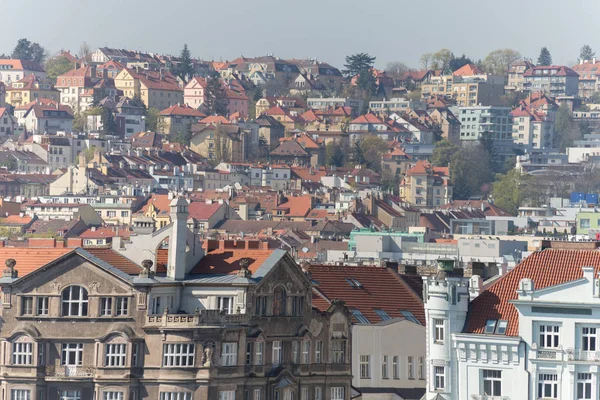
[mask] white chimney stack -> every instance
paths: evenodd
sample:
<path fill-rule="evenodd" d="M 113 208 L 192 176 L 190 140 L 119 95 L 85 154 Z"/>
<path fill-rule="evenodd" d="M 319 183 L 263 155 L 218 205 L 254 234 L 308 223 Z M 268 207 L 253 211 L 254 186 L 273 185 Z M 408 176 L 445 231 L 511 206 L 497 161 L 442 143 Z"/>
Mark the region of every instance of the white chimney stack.
<path fill-rule="evenodd" d="M 187 226 L 188 212 L 188 203 L 183 197 L 179 197 L 172 200 L 170 204 L 170 215 L 172 223 L 172 232 L 169 238 L 167 277 L 174 280 L 182 280 L 185 276 L 187 264 L 186 256 L 187 236 L 188 230 Z"/>

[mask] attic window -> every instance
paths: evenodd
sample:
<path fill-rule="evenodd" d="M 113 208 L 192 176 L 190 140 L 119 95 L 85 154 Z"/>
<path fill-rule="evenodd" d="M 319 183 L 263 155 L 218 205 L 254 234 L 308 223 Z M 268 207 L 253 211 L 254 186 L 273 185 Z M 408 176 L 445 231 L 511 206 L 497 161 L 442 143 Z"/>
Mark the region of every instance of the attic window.
<path fill-rule="evenodd" d="M 350 277 L 351 278 L 345 278 L 345 279 L 349 284 L 351 286 L 355 288 L 362 289 L 363 287 L 363 285 L 358 281 L 354 278 Z"/>
<path fill-rule="evenodd" d="M 497 320 L 487 320 L 486 325 L 484 331 L 485 334 L 493 334 L 495 331 Z"/>
<path fill-rule="evenodd" d="M 362 314 L 362 312 L 357 309 L 350 309 L 354 317 L 359 323 L 370 324 L 369 320 Z"/>
<path fill-rule="evenodd" d="M 403 317 L 411 322 L 421 325 L 420 321 L 418 321 L 412 312 L 407 310 L 400 310 L 400 312 Z"/>
<path fill-rule="evenodd" d="M 380 317 L 382 321 L 386 321 L 391 319 L 391 318 L 387 312 L 381 309 L 374 309 L 375 313 Z"/>
<path fill-rule="evenodd" d="M 505 334 L 507 329 L 508 321 L 504 320 L 500 320 L 497 325 L 496 328 L 495 333 L 500 335 L 504 335 Z"/>

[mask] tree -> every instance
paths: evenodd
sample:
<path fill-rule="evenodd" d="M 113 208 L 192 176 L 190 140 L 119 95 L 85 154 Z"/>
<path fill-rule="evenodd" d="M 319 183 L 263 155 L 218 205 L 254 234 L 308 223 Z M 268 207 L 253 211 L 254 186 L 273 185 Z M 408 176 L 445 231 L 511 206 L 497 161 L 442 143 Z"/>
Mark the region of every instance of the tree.
<path fill-rule="evenodd" d="M 550 53 L 547 47 L 542 47 L 540 54 L 537 61 L 537 65 L 540 66 L 548 66 L 552 65 L 552 58 Z"/>
<path fill-rule="evenodd" d="M 518 209 L 524 202 L 526 194 L 525 189 L 529 181 L 530 175 L 522 174 L 517 169 L 513 169 L 502 175 L 498 175 L 496 178 L 496 182 L 493 183 L 492 196 L 495 204 L 513 215 L 516 215 Z"/>
<path fill-rule="evenodd" d="M 80 45 L 79 49 L 78 54 L 77 54 L 79 58 L 84 60 L 88 64 L 91 60 L 91 56 L 92 52 L 91 48 L 88 43 L 84 41 Z"/>
<path fill-rule="evenodd" d="M 180 77 L 184 82 L 186 82 L 193 77 L 194 73 L 193 61 L 189 50 L 187 44 L 184 44 L 183 50 L 181 50 L 179 63 L 176 68 L 176 75 Z"/>
<path fill-rule="evenodd" d="M 582 61 L 591 60 L 595 57 L 595 53 L 590 46 L 586 44 L 580 50 L 579 60 Z"/>
<path fill-rule="evenodd" d="M 192 130 L 192 122 L 188 122 L 185 127 L 183 131 L 177 132 L 177 134 L 173 137 L 173 141 L 177 143 L 187 146 L 191 145 L 190 144 L 191 139 L 193 135 Z"/>
<path fill-rule="evenodd" d="M 115 119 L 113 114 L 111 110 L 106 107 L 102 107 L 101 114 L 102 129 L 102 133 L 106 135 L 115 135 L 117 127 Z"/>
<path fill-rule="evenodd" d="M 433 151 L 432 160 L 432 164 L 435 166 L 445 167 L 449 165 L 453 156 L 460 148 L 446 139 L 443 139 L 437 143 Z"/>
<path fill-rule="evenodd" d="M 574 140 L 579 139 L 581 136 L 580 126 L 574 121 L 572 116 L 571 111 L 566 103 L 562 103 L 557 111 L 555 119 L 555 124 L 554 147 L 559 149 L 564 152 L 566 148 L 571 146 Z"/>
<path fill-rule="evenodd" d="M 455 71 L 468 64 L 473 64 L 473 60 L 472 60 L 464 54 L 460 57 L 455 57 L 453 53 L 449 63 L 449 70 L 451 71 Z"/>
<path fill-rule="evenodd" d="M 358 73 L 358 77 L 356 83 L 358 89 L 362 91 L 363 97 L 367 98 L 372 96 L 376 94 L 378 90 L 377 82 L 375 77 L 373 74 L 372 70 L 368 69 L 364 69 Z M 366 100 L 364 104 L 369 104 Z"/>
<path fill-rule="evenodd" d="M 160 110 L 153 107 L 146 110 L 146 130 L 156 132 L 161 132 L 165 129 L 165 124 L 160 117 Z"/>
<path fill-rule="evenodd" d="M 393 174 L 391 170 L 387 169 L 382 172 L 381 177 L 381 189 L 386 192 L 391 192 L 392 194 L 396 194 L 399 192 L 400 176 Z"/>
<path fill-rule="evenodd" d="M 217 164 L 224 161 L 229 161 L 229 146 L 227 138 L 228 137 L 221 132 L 221 128 L 219 125 L 215 131 L 214 138 L 214 143 L 215 155 L 214 162 Z"/>
<path fill-rule="evenodd" d="M 371 70 L 377 57 L 373 57 L 366 53 L 358 53 L 346 57 L 345 59 L 346 63 L 344 65 L 345 69 L 342 71 L 346 78 L 350 78 L 360 73 L 364 70 Z"/>
<path fill-rule="evenodd" d="M 443 73 L 448 73 L 452 72 L 450 69 L 450 61 L 452 60 L 453 56 L 452 52 L 447 49 L 442 49 L 432 55 L 431 64 L 431 69 L 436 70 L 442 70 Z"/>
<path fill-rule="evenodd" d="M 34 61 L 42 65 L 46 57 L 46 51 L 40 44 L 33 42 L 32 44 L 27 38 L 23 38 L 18 40 L 17 44 L 14 49 L 11 55 L 11 58 Z"/>
<path fill-rule="evenodd" d="M 206 100 L 204 104 L 208 115 L 227 115 L 227 109 L 228 103 L 227 96 L 225 88 L 218 77 L 211 77 L 207 79 L 206 92 Z"/>
<path fill-rule="evenodd" d="M 70 61 L 66 56 L 59 55 L 49 59 L 46 63 L 45 68 L 48 80 L 49 78 L 54 83 L 56 83 L 56 78 L 61 75 L 75 68 L 74 63 Z"/>
<path fill-rule="evenodd" d="M 421 55 L 420 60 L 421 67 L 426 70 L 431 69 L 429 68 L 433 57 L 433 54 L 431 53 L 425 53 Z"/>
<path fill-rule="evenodd" d="M 345 163 L 346 157 L 346 153 L 342 148 L 340 144 L 334 141 L 331 141 L 326 144 L 326 164 L 330 166 L 342 167 Z"/>
<path fill-rule="evenodd" d="M 381 171 L 381 162 L 383 154 L 387 151 L 388 147 L 386 141 L 375 135 L 371 135 L 369 134 L 356 141 L 354 145 L 354 153 L 353 162 L 356 164 L 362 165 L 377 171 Z"/>
<path fill-rule="evenodd" d="M 500 49 L 493 51 L 486 56 L 482 63 L 483 68 L 487 73 L 495 75 L 506 75 L 511 65 L 516 61 L 522 58 L 520 53 L 516 50 L 505 48 L 507 49 Z"/>
<path fill-rule="evenodd" d="M 389 62 L 386 66 L 385 70 L 387 75 L 393 78 L 396 82 L 400 80 L 402 77 L 409 69 L 404 63 L 397 61 L 393 61 L 395 62 Z"/>
<path fill-rule="evenodd" d="M 453 197 L 456 199 L 467 199 L 472 196 L 481 193 L 484 186 L 493 180 L 493 173 L 490 164 L 490 155 L 480 143 L 470 145 L 463 145 L 452 157 L 450 161 L 450 170 L 453 187 Z"/>

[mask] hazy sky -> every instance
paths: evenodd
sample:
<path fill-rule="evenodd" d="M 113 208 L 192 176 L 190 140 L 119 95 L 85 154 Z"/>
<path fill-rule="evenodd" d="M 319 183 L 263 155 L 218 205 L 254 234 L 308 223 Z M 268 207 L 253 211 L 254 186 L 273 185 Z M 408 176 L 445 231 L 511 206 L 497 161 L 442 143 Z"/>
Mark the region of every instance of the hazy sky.
<path fill-rule="evenodd" d="M 595 0 L 411 0 L 252 0 L 168 0 L 56 0 L 20 0 L 2 2 L 1 15 L 0 53 L 10 53 L 18 38 L 25 37 L 44 45 L 52 54 L 62 48 L 77 52 L 81 41 L 87 41 L 93 49 L 103 46 L 132 49 L 169 54 L 178 54 L 184 42 L 188 44 L 193 56 L 209 60 L 230 60 L 240 55 L 255 56 L 271 53 L 283 58 L 315 57 L 341 68 L 346 55 L 358 52 L 366 52 L 377 57 L 376 65 L 383 68 L 388 61 L 402 61 L 413 67 L 418 67 L 420 54 L 446 48 L 458 55 L 464 53 L 473 59 L 484 58 L 490 51 L 500 48 L 514 48 L 525 56 L 536 59 L 542 46 L 548 46 L 555 63 L 575 62 L 582 44 L 589 44 L 600 54 L 600 40 L 596 32 L 600 3 Z"/>

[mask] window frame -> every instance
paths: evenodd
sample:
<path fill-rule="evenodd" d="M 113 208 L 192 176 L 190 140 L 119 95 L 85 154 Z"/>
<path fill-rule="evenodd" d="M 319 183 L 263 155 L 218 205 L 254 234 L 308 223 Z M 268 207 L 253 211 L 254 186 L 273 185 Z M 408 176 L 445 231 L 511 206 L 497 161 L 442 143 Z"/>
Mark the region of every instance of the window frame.
<path fill-rule="evenodd" d="M 272 344 L 272 365 L 281 365 L 282 361 L 282 341 L 273 341 Z M 277 353 L 277 357 L 275 357 L 276 352 Z"/>
<path fill-rule="evenodd" d="M 443 391 L 446 389 L 445 380 L 445 366 L 434 366 L 434 390 L 439 391 Z"/>
<path fill-rule="evenodd" d="M 89 293 L 87 289 L 82 286 L 78 285 L 72 285 L 63 289 L 61 293 L 61 317 L 87 317 L 89 313 Z M 79 289 L 78 299 L 73 299 L 74 289 Z M 74 313 L 74 305 L 75 305 L 78 312 Z M 65 299 L 65 293 L 68 293 L 68 297 L 69 298 Z M 66 309 L 68 312 L 64 313 Z"/>
<path fill-rule="evenodd" d="M 26 341 L 28 342 L 13 342 L 11 348 L 12 348 L 11 365 L 29 365 L 29 366 L 33 365 L 33 342 Z"/>
<path fill-rule="evenodd" d="M 172 343 L 164 343 L 163 346 L 162 367 L 175 367 L 179 368 L 190 367 L 194 367 L 195 359 L 195 343 L 174 342 Z M 185 346 L 185 352 L 183 346 Z"/>
<path fill-rule="evenodd" d="M 434 332 L 434 343 L 438 344 L 442 344 L 444 343 L 445 335 L 445 320 L 440 318 L 434 318 L 433 320 Z"/>
<path fill-rule="evenodd" d="M 542 373 L 538 373 L 537 388 L 538 398 L 551 398 L 558 399 L 558 378 L 557 374 L 551 374 L 553 373 L 546 374 Z M 552 392 L 550 396 L 545 395 L 547 388 Z"/>
<path fill-rule="evenodd" d="M 557 349 L 560 345 L 560 331 L 561 325 L 557 324 L 547 323 L 540 323 L 538 327 L 539 348 L 544 349 Z M 553 328 L 549 331 L 548 328 Z"/>
<path fill-rule="evenodd" d="M 105 343 L 104 364 L 105 367 L 125 367 L 127 360 L 127 344 L 123 343 Z"/>
<path fill-rule="evenodd" d="M 221 348 L 221 362 L 222 366 L 236 366 L 237 364 L 238 346 L 238 342 L 223 342 Z"/>
<path fill-rule="evenodd" d="M 370 369 L 370 355 L 360 355 L 359 358 L 359 373 L 360 379 L 369 379 L 371 378 Z"/>
<path fill-rule="evenodd" d="M 481 378 L 482 382 L 482 387 L 483 395 L 491 396 L 493 397 L 498 396 L 502 396 L 502 370 L 483 369 Z M 490 393 L 485 390 L 487 389 Z"/>

